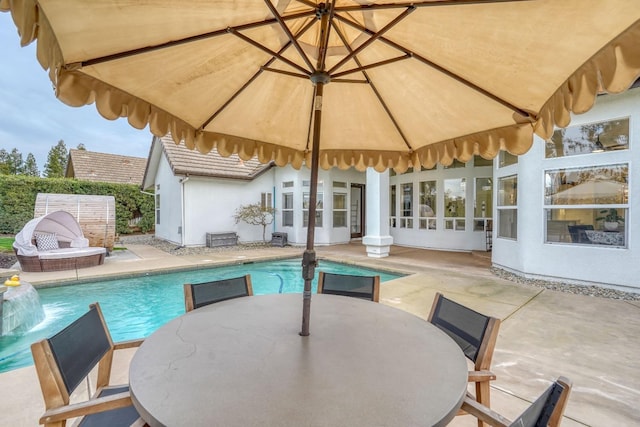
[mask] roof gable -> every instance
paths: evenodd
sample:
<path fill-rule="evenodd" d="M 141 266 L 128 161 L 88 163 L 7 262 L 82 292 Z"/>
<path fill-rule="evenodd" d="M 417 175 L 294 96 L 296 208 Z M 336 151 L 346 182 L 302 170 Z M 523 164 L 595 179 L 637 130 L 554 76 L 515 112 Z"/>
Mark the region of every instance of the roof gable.
<path fill-rule="evenodd" d="M 94 152 L 85 150 L 71 149 L 69 152 L 69 159 L 65 176 L 87 181 L 117 183 L 140 185 L 142 182 L 147 159 L 143 158 Z"/>
<path fill-rule="evenodd" d="M 161 138 L 163 149 L 174 175 L 183 175 L 248 180 L 252 180 L 273 166 L 273 163 L 264 164 L 259 162 L 256 157 L 243 161 L 236 153 L 228 157 L 222 157 L 215 148 L 207 154 L 203 154 L 196 150 L 189 149 L 182 144 L 175 144 L 171 136 L 168 135 Z"/>

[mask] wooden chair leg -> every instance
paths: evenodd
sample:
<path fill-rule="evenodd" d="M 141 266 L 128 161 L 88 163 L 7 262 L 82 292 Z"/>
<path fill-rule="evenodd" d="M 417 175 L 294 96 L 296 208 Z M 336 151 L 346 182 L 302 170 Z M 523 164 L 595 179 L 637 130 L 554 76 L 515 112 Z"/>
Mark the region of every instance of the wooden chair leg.
<path fill-rule="evenodd" d="M 490 409 L 490 381 L 482 381 L 480 382 L 476 382 L 475 386 L 476 390 L 476 400 L 480 403 Z M 478 427 L 487 427 L 489 426 L 480 420 L 478 420 Z"/>

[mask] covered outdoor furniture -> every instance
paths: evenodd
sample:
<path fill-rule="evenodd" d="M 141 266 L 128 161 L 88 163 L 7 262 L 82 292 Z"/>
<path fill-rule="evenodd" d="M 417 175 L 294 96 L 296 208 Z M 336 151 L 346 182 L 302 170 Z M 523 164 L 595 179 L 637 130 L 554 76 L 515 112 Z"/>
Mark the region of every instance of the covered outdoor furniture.
<path fill-rule="evenodd" d="M 445 297 L 440 293 L 436 293 L 428 320 L 452 338 L 460 347 L 467 358 L 473 362 L 474 370 L 469 372 L 468 381 L 475 383 L 476 393 L 475 399 L 479 402 L 488 407 L 490 406 L 490 381 L 496 379 L 496 375 L 489 370 L 499 330 L 500 320 L 496 318 L 484 315 Z M 482 427 L 482 422 L 478 420 L 478 425 Z"/>
<path fill-rule="evenodd" d="M 324 272 L 320 271 L 318 280 L 317 293 L 347 296 L 370 300 L 374 302 L 379 302 L 379 298 L 380 276 L 359 276 Z"/>
<path fill-rule="evenodd" d="M 494 427 L 532 427 L 543 426 L 556 427 L 560 425 L 562 418 L 568 399 L 572 385 L 571 381 L 564 377 L 560 377 L 523 413 L 515 421 L 510 421 L 498 413 L 483 405 L 475 401 L 472 396 L 467 396 L 464 401 L 462 407 L 463 410 Z"/>
<path fill-rule="evenodd" d="M 83 232 L 73 215 L 65 211 L 57 211 L 35 218 L 27 223 L 16 236 L 13 247 L 23 272 L 45 272 L 66 270 L 89 267 L 103 264 L 106 253 L 106 249 L 102 247 L 90 247 L 88 240 L 84 237 Z"/>
<path fill-rule="evenodd" d="M 246 296 L 252 296 L 253 292 L 250 274 L 239 277 L 195 284 L 184 284 L 185 311 L 188 312 L 203 306 L 230 299 Z"/>
<path fill-rule="evenodd" d="M 99 305 L 97 302 L 90 305 L 89 311 L 54 336 L 32 344 L 31 349 L 45 404 L 46 410 L 38 422 L 47 426 L 64 426 L 67 419 L 81 417 L 80 426 L 114 426 L 145 425 L 132 405 L 128 385 L 110 386 L 110 376 L 114 350 L 138 347 L 143 340 L 134 340 L 113 344 Z M 98 367 L 94 393 L 88 400 L 76 403 L 70 403 L 70 396 L 96 366 Z"/>

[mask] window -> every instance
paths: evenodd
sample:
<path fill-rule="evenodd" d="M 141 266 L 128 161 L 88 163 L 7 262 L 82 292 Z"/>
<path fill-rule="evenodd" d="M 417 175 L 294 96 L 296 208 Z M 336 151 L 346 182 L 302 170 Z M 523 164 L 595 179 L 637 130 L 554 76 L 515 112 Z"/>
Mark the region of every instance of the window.
<path fill-rule="evenodd" d="M 474 158 L 474 166 L 476 167 L 493 166 L 493 160 L 491 159 L 485 159 L 479 155 L 475 155 Z"/>
<path fill-rule="evenodd" d="M 155 208 L 156 220 L 155 224 L 158 225 L 160 224 L 160 194 L 156 194 L 155 197 Z M 159 189 L 159 184 L 158 187 Z"/>
<path fill-rule="evenodd" d="M 629 166 L 625 164 L 614 164 L 576 168 L 551 170 L 545 171 L 545 194 L 546 242 L 564 242 L 568 243 L 625 247 L 626 239 L 626 221 L 628 217 L 628 182 Z"/>
<path fill-rule="evenodd" d="M 508 166 L 519 163 L 518 162 L 518 157 L 505 151 L 500 151 L 498 157 L 498 167 L 502 168 Z"/>
<path fill-rule="evenodd" d="M 466 226 L 465 222 L 466 198 L 466 181 L 463 177 L 456 179 L 448 179 L 444 180 L 444 199 L 445 211 L 444 215 L 445 219 L 445 229 L 448 230 L 464 231 Z"/>
<path fill-rule="evenodd" d="M 498 219 L 498 228 L 497 233 L 498 237 L 513 239 L 517 239 L 517 176 L 514 175 L 498 179 L 498 195 L 497 199 Z"/>
<path fill-rule="evenodd" d="M 437 205 L 436 198 L 437 194 L 436 185 L 436 181 L 424 181 L 419 183 L 419 228 L 421 229 L 436 230 L 436 221 Z"/>
<path fill-rule="evenodd" d="M 463 168 L 467 165 L 466 164 L 456 159 L 454 159 L 451 165 L 447 166 L 444 166 L 444 169 L 448 169 Z"/>
<path fill-rule="evenodd" d="M 293 193 L 283 193 L 282 214 L 282 226 L 289 226 L 289 227 L 293 226 L 293 218 L 294 214 L 293 209 Z"/>
<path fill-rule="evenodd" d="M 261 193 L 261 207 L 262 209 L 269 208 L 273 207 L 272 202 L 272 193 L 268 192 L 269 193 Z"/>
<path fill-rule="evenodd" d="M 317 228 L 323 226 L 322 220 L 323 216 L 323 195 L 322 191 L 317 193 L 316 208 L 316 212 L 315 227 Z M 303 193 L 303 227 L 308 227 L 309 217 L 309 203 L 310 193 Z M 320 186 L 320 183 L 317 185 Z"/>
<path fill-rule="evenodd" d="M 333 226 L 334 228 L 347 226 L 347 193 L 339 193 L 333 192 Z"/>
<path fill-rule="evenodd" d="M 401 213 L 400 224 L 400 228 L 413 228 L 413 183 L 406 183 L 401 185 L 402 197 Z"/>
<path fill-rule="evenodd" d="M 606 121 L 565 128 L 556 130 L 550 139 L 546 141 L 545 152 L 545 158 L 551 158 L 612 151 L 628 149 L 629 139 L 629 118 Z"/>
<path fill-rule="evenodd" d="M 474 217 L 474 231 L 484 231 L 491 225 L 492 211 L 492 178 L 476 178 L 475 183 Z"/>
<path fill-rule="evenodd" d="M 292 181 L 285 181 L 287 182 L 283 182 L 282 185 L 283 188 L 290 188 L 294 186 L 294 182 Z"/>
<path fill-rule="evenodd" d="M 395 228 L 397 227 L 397 222 L 396 199 L 396 185 L 392 185 L 390 188 L 390 227 Z"/>
<path fill-rule="evenodd" d="M 342 188 L 346 189 L 347 188 L 347 184 L 346 182 L 342 182 L 334 181 L 333 183 L 333 187 L 336 188 Z"/>

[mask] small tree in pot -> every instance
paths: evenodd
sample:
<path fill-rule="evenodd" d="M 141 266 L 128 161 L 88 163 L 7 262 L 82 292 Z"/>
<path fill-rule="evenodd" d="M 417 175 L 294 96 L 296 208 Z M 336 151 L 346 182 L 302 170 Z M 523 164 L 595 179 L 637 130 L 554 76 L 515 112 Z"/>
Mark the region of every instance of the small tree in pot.
<path fill-rule="evenodd" d="M 618 215 L 617 209 L 613 208 L 608 209 L 604 209 L 599 212 L 602 216 L 597 217 L 596 220 L 597 221 L 603 220 L 603 227 L 607 230 L 616 230 L 619 224 L 624 222 L 624 218 Z"/>
<path fill-rule="evenodd" d="M 263 242 L 266 242 L 266 227 L 271 224 L 272 224 L 275 218 L 276 209 L 268 206 L 264 206 L 259 203 L 254 203 L 256 204 L 242 205 L 235 211 L 234 218 L 236 224 L 242 221 L 252 225 L 261 225 L 263 228 Z"/>

